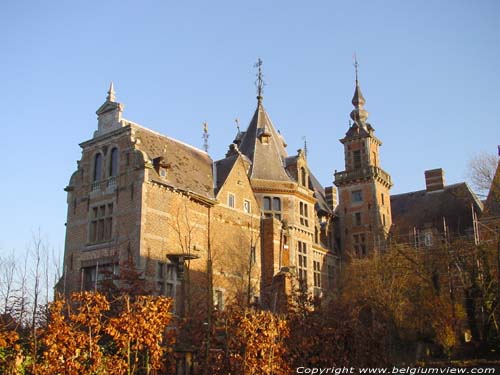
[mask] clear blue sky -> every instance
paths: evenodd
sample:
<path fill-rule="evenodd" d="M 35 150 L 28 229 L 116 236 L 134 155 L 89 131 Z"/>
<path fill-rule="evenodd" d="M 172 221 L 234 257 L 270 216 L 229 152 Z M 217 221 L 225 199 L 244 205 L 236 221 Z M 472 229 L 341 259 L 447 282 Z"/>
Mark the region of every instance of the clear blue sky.
<path fill-rule="evenodd" d="M 324 185 L 331 185 L 333 169 L 343 170 L 343 147 L 338 141 L 346 132 L 354 87 L 353 55 L 356 51 L 360 65 L 360 80 L 372 124 L 382 142 L 381 164 L 394 178 L 393 194 L 424 188 L 423 170 L 444 167 L 448 184 L 464 180 L 469 157 L 483 151 L 495 152 L 500 140 L 499 104 L 500 100 L 500 2 L 494 0 L 404 1 L 107 1 L 18 1 L 0 2 L 0 103 L 2 136 L 0 140 L 2 182 L 0 186 L 0 252 L 23 251 L 33 232 L 40 228 L 54 248 L 63 250 L 66 214 L 66 186 L 80 156 L 79 143 L 90 138 L 97 125 L 95 110 L 103 103 L 110 80 L 114 80 L 118 100 L 126 105 L 123 117 L 201 148 L 202 122 L 209 122 L 211 157 L 222 158 L 235 133 L 234 118 L 239 117 L 242 128 L 247 125 L 256 106 L 253 64 L 259 56 L 264 60 L 265 81 L 264 104 L 273 121 L 288 141 L 290 154 L 303 145 L 302 137 L 307 136 L 310 167 Z"/>

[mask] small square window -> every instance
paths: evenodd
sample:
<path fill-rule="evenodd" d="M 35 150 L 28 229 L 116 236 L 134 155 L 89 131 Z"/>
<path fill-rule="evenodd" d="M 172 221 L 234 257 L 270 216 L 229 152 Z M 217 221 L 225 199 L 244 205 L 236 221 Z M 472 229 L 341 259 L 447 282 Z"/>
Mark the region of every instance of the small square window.
<path fill-rule="evenodd" d="M 233 194 L 229 193 L 228 196 L 228 206 L 232 208 L 236 207 L 235 206 L 235 196 Z"/>
<path fill-rule="evenodd" d="M 363 201 L 362 192 L 361 190 L 355 190 L 357 191 L 352 191 L 351 194 L 352 201 L 353 203 L 357 202 L 361 202 Z"/>

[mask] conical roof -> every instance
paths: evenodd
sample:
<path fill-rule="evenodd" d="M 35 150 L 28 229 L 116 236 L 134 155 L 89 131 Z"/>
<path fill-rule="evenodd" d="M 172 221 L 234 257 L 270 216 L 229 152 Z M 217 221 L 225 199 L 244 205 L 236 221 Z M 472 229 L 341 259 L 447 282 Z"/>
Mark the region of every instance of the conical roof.
<path fill-rule="evenodd" d="M 241 153 L 248 157 L 252 163 L 249 177 L 252 179 L 258 179 L 284 181 L 291 181 L 284 167 L 284 161 L 287 156 L 282 136 L 276 131 L 262 103 L 262 98 L 258 96 L 258 104 L 252 119 L 247 129 L 243 134 L 239 147 Z"/>

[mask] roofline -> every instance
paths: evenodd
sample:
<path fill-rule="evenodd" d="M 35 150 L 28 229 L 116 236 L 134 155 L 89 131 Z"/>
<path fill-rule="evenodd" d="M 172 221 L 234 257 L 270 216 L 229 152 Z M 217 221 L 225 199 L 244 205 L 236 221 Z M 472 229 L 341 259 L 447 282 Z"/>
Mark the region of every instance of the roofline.
<path fill-rule="evenodd" d="M 208 152 L 205 151 L 194 146 L 188 144 L 175 138 L 167 136 L 163 134 L 145 127 L 139 124 L 126 119 L 122 120 L 126 122 L 133 127 L 137 127 L 141 129 L 170 140 L 176 142 L 202 154 L 209 156 Z"/>

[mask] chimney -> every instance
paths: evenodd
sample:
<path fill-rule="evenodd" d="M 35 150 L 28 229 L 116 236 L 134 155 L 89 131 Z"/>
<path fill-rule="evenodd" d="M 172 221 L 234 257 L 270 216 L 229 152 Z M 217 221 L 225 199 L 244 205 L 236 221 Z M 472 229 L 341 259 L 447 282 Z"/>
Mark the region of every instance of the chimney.
<path fill-rule="evenodd" d="M 337 189 L 332 186 L 325 188 L 325 197 L 328 205 L 330 209 L 334 210 L 336 207 L 338 203 L 337 198 Z"/>
<path fill-rule="evenodd" d="M 440 168 L 438 169 L 429 170 L 425 171 L 426 188 L 427 192 L 435 191 L 444 189 L 445 183 L 444 173 L 443 169 Z"/>

